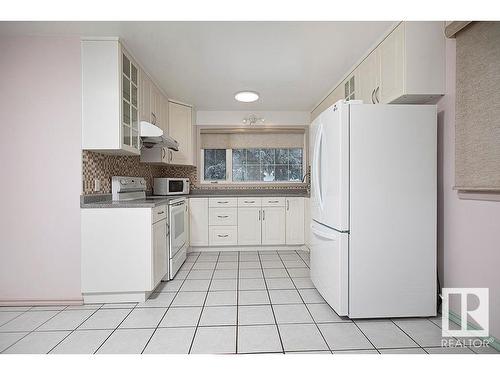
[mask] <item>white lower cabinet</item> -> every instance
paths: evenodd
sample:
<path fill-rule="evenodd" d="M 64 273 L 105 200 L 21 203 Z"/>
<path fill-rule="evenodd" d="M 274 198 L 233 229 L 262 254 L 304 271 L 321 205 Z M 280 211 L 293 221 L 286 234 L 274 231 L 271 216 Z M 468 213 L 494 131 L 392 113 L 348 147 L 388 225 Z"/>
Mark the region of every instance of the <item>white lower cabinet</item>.
<path fill-rule="evenodd" d="M 285 207 L 263 207 L 262 212 L 262 245 L 276 245 L 285 244 L 285 230 L 286 224 Z"/>
<path fill-rule="evenodd" d="M 190 245 L 194 247 L 217 246 L 256 246 L 285 245 L 296 246 L 305 244 L 304 226 L 305 222 L 304 197 L 274 197 L 268 198 L 262 197 L 242 197 L 236 198 L 223 196 L 210 198 L 190 198 L 190 224 L 191 236 Z"/>
<path fill-rule="evenodd" d="M 261 245 L 261 215 L 262 215 L 260 207 L 238 207 L 238 245 Z"/>
<path fill-rule="evenodd" d="M 81 210 L 81 286 L 84 303 L 139 302 L 145 301 L 168 271 L 167 252 L 167 243 L 166 206 L 152 208 L 90 208 Z"/>
<path fill-rule="evenodd" d="M 304 198 L 300 197 L 292 197 L 286 199 L 286 245 L 297 245 L 304 244 L 305 242 L 304 226 L 305 222 L 305 207 Z"/>
<path fill-rule="evenodd" d="M 193 198 L 189 200 L 189 208 L 190 212 L 189 216 L 190 226 L 189 224 L 190 232 L 190 246 L 208 246 L 209 240 L 209 215 L 208 198 Z"/>
<path fill-rule="evenodd" d="M 237 245 L 237 226 L 210 226 L 209 231 L 209 246 L 222 246 Z"/>

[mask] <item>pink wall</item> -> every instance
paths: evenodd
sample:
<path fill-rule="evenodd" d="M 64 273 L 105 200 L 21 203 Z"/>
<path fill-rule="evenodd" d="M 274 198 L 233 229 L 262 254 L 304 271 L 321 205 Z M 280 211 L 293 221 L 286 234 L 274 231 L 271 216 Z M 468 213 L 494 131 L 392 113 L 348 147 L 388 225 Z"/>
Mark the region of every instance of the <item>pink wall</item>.
<path fill-rule="evenodd" d="M 490 335 L 500 338 L 500 202 L 459 199 L 457 193 L 453 188 L 454 184 L 455 106 L 455 39 L 449 39 L 446 44 L 447 68 L 447 95 L 438 103 L 439 121 L 439 169 L 438 224 L 438 249 L 440 276 L 443 287 L 490 287 Z M 459 308 L 452 306 L 453 311 L 458 312 Z"/>
<path fill-rule="evenodd" d="M 2 80 L 0 84 L 0 120 L 1 126 L 0 169 L 1 183 L 0 256 L 0 303 L 12 300 L 80 300 L 80 224 L 79 197 L 81 189 L 81 78 L 79 38 L 41 37 L 0 37 L 0 68 Z"/>

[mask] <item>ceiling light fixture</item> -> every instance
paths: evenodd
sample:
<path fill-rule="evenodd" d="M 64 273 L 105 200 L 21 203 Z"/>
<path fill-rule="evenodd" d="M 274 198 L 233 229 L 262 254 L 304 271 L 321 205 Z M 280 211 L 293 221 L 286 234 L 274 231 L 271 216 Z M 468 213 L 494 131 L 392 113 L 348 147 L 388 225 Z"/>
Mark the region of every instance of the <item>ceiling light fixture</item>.
<path fill-rule="evenodd" d="M 266 119 L 258 117 L 254 114 L 252 114 L 247 117 L 243 119 L 243 124 L 248 125 L 246 124 L 253 126 L 251 125 L 255 125 L 258 121 L 260 123 L 264 123 Z"/>
<path fill-rule="evenodd" d="M 251 91 L 241 91 L 236 93 L 234 97 L 238 101 L 248 103 L 257 101 L 259 99 L 259 95 L 257 92 Z"/>

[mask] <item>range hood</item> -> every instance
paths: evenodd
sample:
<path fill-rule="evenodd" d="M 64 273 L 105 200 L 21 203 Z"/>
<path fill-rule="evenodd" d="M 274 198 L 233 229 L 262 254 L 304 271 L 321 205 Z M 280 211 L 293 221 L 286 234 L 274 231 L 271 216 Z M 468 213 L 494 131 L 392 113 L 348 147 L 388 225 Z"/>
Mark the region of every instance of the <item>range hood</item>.
<path fill-rule="evenodd" d="M 156 147 L 165 147 L 174 151 L 178 151 L 178 142 L 174 139 L 168 135 L 164 135 L 162 130 L 157 126 L 145 121 L 140 121 L 140 135 L 142 142 L 143 147 L 149 148 Z"/>

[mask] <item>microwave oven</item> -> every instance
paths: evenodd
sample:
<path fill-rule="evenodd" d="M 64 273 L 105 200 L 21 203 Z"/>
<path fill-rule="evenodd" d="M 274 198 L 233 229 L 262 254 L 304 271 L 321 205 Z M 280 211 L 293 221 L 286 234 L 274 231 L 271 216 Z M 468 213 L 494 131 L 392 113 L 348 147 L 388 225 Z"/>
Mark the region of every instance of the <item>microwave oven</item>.
<path fill-rule="evenodd" d="M 189 178 L 154 178 L 153 189 L 153 195 L 185 195 L 189 194 Z"/>

